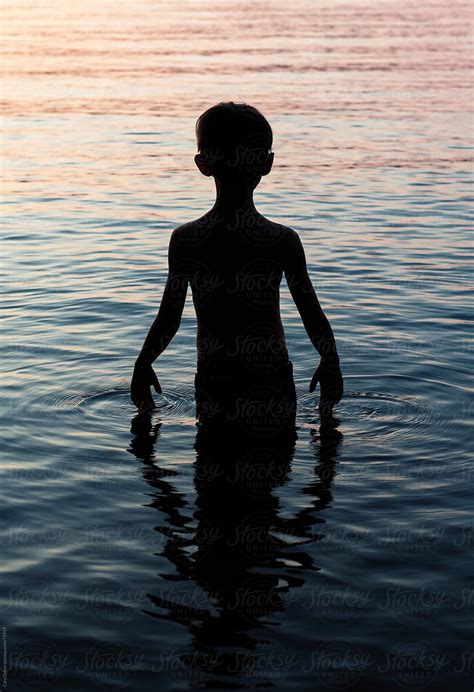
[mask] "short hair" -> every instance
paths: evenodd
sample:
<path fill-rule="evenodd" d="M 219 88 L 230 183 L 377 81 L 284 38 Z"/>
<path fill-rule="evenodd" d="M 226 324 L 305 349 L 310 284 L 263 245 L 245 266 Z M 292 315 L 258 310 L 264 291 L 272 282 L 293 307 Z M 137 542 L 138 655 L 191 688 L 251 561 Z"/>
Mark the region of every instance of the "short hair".
<path fill-rule="evenodd" d="M 270 125 L 264 116 L 254 107 L 244 103 L 236 103 L 232 102 L 222 102 L 208 109 L 196 120 L 196 134 L 198 150 L 207 160 L 212 171 L 219 177 L 242 173 L 247 174 L 253 171 L 265 161 L 271 149 L 273 141 L 273 133 Z"/>

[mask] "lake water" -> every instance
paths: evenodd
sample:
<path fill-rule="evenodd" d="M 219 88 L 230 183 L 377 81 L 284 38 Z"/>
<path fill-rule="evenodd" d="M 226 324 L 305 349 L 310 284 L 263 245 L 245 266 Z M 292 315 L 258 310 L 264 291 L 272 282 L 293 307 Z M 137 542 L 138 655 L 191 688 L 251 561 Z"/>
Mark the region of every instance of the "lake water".
<path fill-rule="evenodd" d="M 473 281 L 469 259 L 472 182 L 472 10 L 467 2 L 388 0 L 224 2 L 20 1 L 3 2 L 4 152 L 2 403 L 2 600 L 8 681 L 10 689 L 93 690 L 287 689 L 418 690 L 472 690 L 472 501 L 469 297 Z M 190 293 L 179 333 L 155 364 L 164 392 L 149 424 L 138 418 L 128 395 L 133 364 L 157 310 L 166 276 L 168 239 L 174 227 L 200 215 L 213 204 L 213 187 L 193 166 L 195 118 L 212 103 L 230 99 L 257 105 L 274 126 L 275 166 L 255 194 L 260 212 L 297 230 L 305 246 L 310 275 L 336 335 L 347 392 L 338 409 L 339 429 L 320 435 L 315 396 L 306 392 L 317 360 L 285 285 L 281 297 L 282 315 L 298 393 L 297 441 L 289 448 L 245 450 L 243 463 L 271 473 L 247 478 L 245 490 L 223 481 L 216 469 L 240 449 L 236 441 L 199 447 L 194 409 L 195 323 Z"/>

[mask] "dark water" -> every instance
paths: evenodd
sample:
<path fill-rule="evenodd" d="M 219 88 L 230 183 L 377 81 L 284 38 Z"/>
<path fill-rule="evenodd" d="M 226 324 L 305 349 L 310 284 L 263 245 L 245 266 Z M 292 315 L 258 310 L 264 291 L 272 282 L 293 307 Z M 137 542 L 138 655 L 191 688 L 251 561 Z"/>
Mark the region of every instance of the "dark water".
<path fill-rule="evenodd" d="M 4 300 L 2 415 L 2 593 L 9 689 L 93 690 L 104 689 L 237 689 L 472 690 L 472 507 L 470 363 L 472 136 L 470 73 L 472 13 L 467 3 L 351 2 L 180 3 L 124 2 L 4 2 L 5 125 Z M 337 430 L 321 436 L 314 397 L 306 392 L 317 361 L 286 288 L 282 287 L 282 314 L 298 392 L 297 440 L 276 446 L 267 438 L 250 447 L 241 439 L 197 439 L 194 410 L 195 325 L 190 295 L 179 333 L 155 365 L 164 390 L 151 421 L 137 419 L 128 394 L 132 365 L 158 307 L 166 275 L 166 250 L 171 229 L 212 206 L 212 188 L 194 167 L 193 121 L 202 110 L 220 99 L 245 100 L 261 108 L 274 126 L 275 167 L 257 193 L 257 206 L 268 217 L 297 229 L 305 246 L 310 274 L 338 341 L 346 387 Z"/>

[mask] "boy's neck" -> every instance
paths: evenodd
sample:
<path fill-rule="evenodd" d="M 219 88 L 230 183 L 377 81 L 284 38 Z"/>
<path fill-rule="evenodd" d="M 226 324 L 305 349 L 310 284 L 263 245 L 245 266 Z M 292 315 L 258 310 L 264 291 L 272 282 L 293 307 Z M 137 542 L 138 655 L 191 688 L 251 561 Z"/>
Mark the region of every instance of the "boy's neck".
<path fill-rule="evenodd" d="M 229 213 L 233 214 L 238 211 L 248 211 L 257 212 L 253 200 L 253 187 L 243 185 L 239 183 L 223 182 L 215 179 L 216 189 L 216 199 L 212 211 L 219 212 L 224 214 Z"/>

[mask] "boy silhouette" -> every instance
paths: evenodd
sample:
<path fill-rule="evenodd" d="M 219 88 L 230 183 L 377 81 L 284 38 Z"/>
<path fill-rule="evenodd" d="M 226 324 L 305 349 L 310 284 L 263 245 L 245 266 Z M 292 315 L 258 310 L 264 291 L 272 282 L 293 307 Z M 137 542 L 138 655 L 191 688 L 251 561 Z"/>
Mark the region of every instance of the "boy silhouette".
<path fill-rule="evenodd" d="M 305 253 L 298 235 L 294 230 L 263 217 L 255 207 L 252 194 L 262 177 L 270 172 L 275 157 L 271 151 L 273 136 L 270 125 L 261 113 L 252 106 L 228 102 L 211 107 L 198 118 L 196 128 L 198 152 L 194 160 L 202 175 L 215 178 L 216 200 L 212 209 L 198 219 L 179 226 L 171 235 L 168 254 L 169 271 L 159 310 L 135 363 L 131 385 L 131 399 L 140 411 L 149 411 L 155 407 L 150 387 L 161 393 L 161 386 L 152 366 L 153 361 L 163 352 L 179 328 L 188 286 L 191 286 L 197 321 L 197 372 L 195 378 L 197 413 L 200 422 L 243 421 L 245 430 L 253 432 L 266 426 L 268 432 L 277 431 L 282 424 L 294 420 L 297 398 L 280 315 L 279 288 L 283 274 L 309 337 L 321 358 L 309 386 L 310 393 L 320 384 L 320 411 L 322 423 L 332 420 L 332 408 L 343 396 L 343 383 L 335 340 L 331 327 L 321 307 L 307 272 Z"/>

